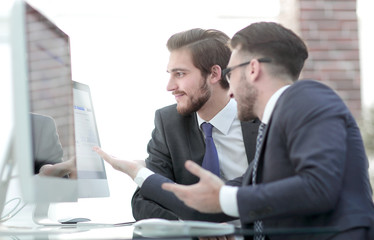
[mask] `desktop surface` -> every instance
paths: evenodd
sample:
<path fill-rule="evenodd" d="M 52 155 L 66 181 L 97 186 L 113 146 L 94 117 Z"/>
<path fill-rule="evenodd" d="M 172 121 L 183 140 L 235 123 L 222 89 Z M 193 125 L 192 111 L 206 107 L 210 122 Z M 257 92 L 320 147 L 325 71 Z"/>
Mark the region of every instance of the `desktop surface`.
<path fill-rule="evenodd" d="M 46 239 L 51 240 L 64 239 L 84 240 L 91 239 L 95 240 L 98 239 L 134 239 L 141 240 L 146 239 L 150 240 L 167 239 L 195 239 L 199 236 L 190 235 L 192 236 L 187 235 L 165 236 L 162 237 L 158 236 L 153 237 L 149 236 L 146 237 L 135 234 L 133 225 L 120 225 L 116 226 L 96 226 L 64 227 L 39 227 L 33 228 L 34 232 L 26 233 L 25 228 L 19 228 L 20 232 L 18 233 L 5 234 L 1 233 L 2 227 L 0 227 L 0 240 L 11 239 L 16 239 L 23 240 L 36 239 L 41 240 Z M 310 232 L 305 229 L 301 232 L 296 229 L 270 229 L 265 232 L 271 235 L 285 235 L 283 236 L 292 235 L 299 235 L 302 240 L 303 235 Z M 319 229 L 309 229 L 315 234 L 323 236 L 325 234 L 337 233 L 334 229 L 321 228 Z M 238 230 L 233 234 L 236 236 L 242 236 L 243 231 Z M 249 230 L 243 235 L 249 236 L 253 236 L 253 230 Z"/>
<path fill-rule="evenodd" d="M 134 224 L 132 222 L 114 223 L 110 223 L 98 225 L 94 224 L 93 225 L 82 223 L 81 225 L 55 226 L 41 226 L 33 222 L 32 215 L 34 208 L 33 204 L 29 204 L 10 220 L 0 224 L 0 240 L 15 240 L 13 239 L 24 240 L 35 239 L 42 240 L 46 239 L 51 240 L 65 239 L 84 240 L 91 239 L 95 240 L 102 239 L 136 239 L 140 240 L 147 239 L 196 239 L 196 234 L 189 232 L 181 234 L 176 233 L 172 235 L 161 235 L 156 229 L 162 229 L 162 222 L 155 230 L 154 236 L 148 230 L 148 234 L 142 235 L 137 231 L 136 226 L 139 226 L 140 221 Z M 336 233 L 338 229 L 319 227 L 321 228 L 285 229 L 264 229 L 264 233 L 272 236 L 299 235 L 301 240 L 305 234 L 312 234 L 324 236 L 328 234 Z M 243 229 L 235 228 L 234 233 L 235 236 L 253 236 L 254 232 L 253 229 Z M 229 229 L 222 224 L 222 229 L 217 230 L 218 235 Z M 216 226 L 209 226 L 209 223 L 204 227 L 216 228 Z M 180 227 L 180 222 L 178 222 L 175 227 Z M 173 224 L 173 222 L 168 222 L 167 224 Z"/>
<path fill-rule="evenodd" d="M 148 230 L 147 234 L 142 234 L 136 229 L 140 221 L 134 224 L 131 222 L 114 224 L 90 225 L 80 224 L 82 225 L 54 226 L 43 226 L 35 224 L 32 220 L 31 213 L 33 206 L 31 205 L 23 209 L 21 214 L 16 216 L 12 219 L 4 223 L 0 224 L 0 240 L 15 240 L 13 239 L 24 240 L 35 239 L 42 240 L 46 239 L 51 240 L 65 239 L 84 240 L 91 239 L 95 240 L 102 239 L 110 239 L 114 240 L 119 239 L 136 239 L 140 240 L 147 239 L 149 240 L 154 239 L 197 239 L 196 233 L 192 232 L 177 233 L 174 231 L 169 232 L 173 235 L 161 234 L 156 230 L 162 228 L 162 226 L 155 229 L 155 234 L 153 235 Z M 288 229 L 264 229 L 264 233 L 271 236 L 288 235 L 298 235 L 302 240 L 304 234 L 314 234 L 324 236 L 327 234 L 337 233 L 337 229 L 327 228 L 322 227 L 320 228 Z M 233 235 L 238 236 L 253 236 L 254 232 L 253 229 L 244 229 L 235 228 Z M 222 229 L 217 229 L 217 235 L 221 235 L 229 229 L 222 224 Z M 207 226 L 213 235 L 212 227 L 209 222 Z M 172 222 L 167 224 L 174 224 Z M 215 229 L 217 226 L 213 226 Z M 189 225 L 187 221 L 187 226 Z"/>
<path fill-rule="evenodd" d="M 0 227 L 0 240 L 11 239 L 17 239 L 21 240 L 36 239 L 41 240 L 46 239 L 50 240 L 55 239 L 75 239 L 79 240 L 96 239 L 133 239 L 133 226 L 129 225 L 124 226 L 86 226 L 74 227 L 76 226 L 68 227 L 41 226 L 33 227 L 26 227 L 4 226 Z"/>
<path fill-rule="evenodd" d="M 9 220 L 0 224 L 0 240 L 12 240 L 16 239 L 23 240 L 36 239 L 40 240 L 49 239 L 47 240 L 56 239 L 99 239 L 133 239 L 133 227 L 131 223 L 124 223 L 120 225 L 111 224 L 107 223 L 106 225 L 102 224 L 82 225 L 74 226 L 76 225 L 54 226 L 44 226 L 34 223 L 32 216 L 35 206 L 32 204 L 27 204 L 19 213 Z"/>

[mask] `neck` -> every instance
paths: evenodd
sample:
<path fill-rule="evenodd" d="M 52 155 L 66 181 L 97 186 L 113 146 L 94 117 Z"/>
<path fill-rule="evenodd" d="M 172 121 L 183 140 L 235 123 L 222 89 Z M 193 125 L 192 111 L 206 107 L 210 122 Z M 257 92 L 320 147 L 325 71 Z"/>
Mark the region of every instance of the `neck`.
<path fill-rule="evenodd" d="M 214 89 L 216 90 L 212 92 L 212 95 L 209 100 L 205 103 L 203 107 L 197 111 L 197 112 L 202 119 L 206 121 L 209 121 L 227 105 L 230 100 L 230 97 L 227 90 L 221 88 L 219 89 Z"/>
<path fill-rule="evenodd" d="M 262 120 L 264 112 L 266 105 L 275 92 L 276 92 L 281 88 L 287 85 L 293 84 L 292 83 L 292 81 L 277 81 L 271 80 L 273 81 L 268 81 L 263 85 L 267 85 L 262 88 L 264 90 L 259 90 L 258 102 L 257 107 L 255 111 L 259 119 Z"/>

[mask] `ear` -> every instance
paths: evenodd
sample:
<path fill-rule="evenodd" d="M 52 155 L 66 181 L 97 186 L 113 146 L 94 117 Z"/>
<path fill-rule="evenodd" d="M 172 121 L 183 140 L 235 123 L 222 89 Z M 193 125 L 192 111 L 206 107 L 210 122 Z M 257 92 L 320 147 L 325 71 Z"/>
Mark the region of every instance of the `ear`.
<path fill-rule="evenodd" d="M 250 79 L 253 83 L 254 82 L 258 80 L 261 73 L 261 66 L 260 62 L 256 59 L 253 59 L 250 64 L 250 66 L 247 71 L 249 72 Z"/>
<path fill-rule="evenodd" d="M 221 78 L 221 74 L 222 70 L 220 66 L 218 65 L 214 65 L 213 67 L 212 65 L 210 76 L 209 74 L 210 80 L 210 81 L 212 84 L 220 81 Z"/>

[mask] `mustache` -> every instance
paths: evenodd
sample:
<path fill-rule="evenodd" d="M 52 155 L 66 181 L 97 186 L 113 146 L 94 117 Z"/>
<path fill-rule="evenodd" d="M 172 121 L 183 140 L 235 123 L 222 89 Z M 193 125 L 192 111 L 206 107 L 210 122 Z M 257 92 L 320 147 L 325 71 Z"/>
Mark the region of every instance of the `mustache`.
<path fill-rule="evenodd" d="M 173 91 L 172 94 L 173 95 L 186 94 L 184 91 Z"/>

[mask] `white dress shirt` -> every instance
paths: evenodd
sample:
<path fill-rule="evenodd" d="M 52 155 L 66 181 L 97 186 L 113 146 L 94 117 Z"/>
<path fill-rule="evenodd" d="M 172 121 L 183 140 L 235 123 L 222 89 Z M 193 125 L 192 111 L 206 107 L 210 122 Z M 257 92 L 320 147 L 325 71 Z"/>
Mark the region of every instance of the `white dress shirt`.
<path fill-rule="evenodd" d="M 235 217 L 239 217 L 239 212 L 237 202 L 237 192 L 239 187 L 229 186 L 226 185 L 221 188 L 219 197 L 220 205 L 224 213 L 231 216 Z M 264 113 L 261 120 L 263 123 L 268 124 L 269 121 L 274 108 L 278 100 L 281 95 L 290 85 L 288 85 L 281 88 L 274 93 L 271 97 L 267 103 L 265 107 Z"/>
<path fill-rule="evenodd" d="M 227 105 L 209 121 L 214 127 L 212 132 L 212 136 L 217 150 L 220 167 L 221 177 L 224 181 L 232 179 L 243 175 L 248 166 L 248 162 L 244 146 L 241 123 L 237 116 L 237 105 L 235 100 L 231 99 Z M 146 168 L 142 168 L 138 173 L 134 180 L 137 185 L 141 187 L 146 178 L 155 173 Z M 200 125 L 205 122 L 197 113 L 197 117 L 199 128 L 202 132 Z"/>
<path fill-rule="evenodd" d="M 226 181 L 243 175 L 248 166 L 248 162 L 244 144 L 241 123 L 237 116 L 237 105 L 235 100 L 231 99 L 227 105 L 215 116 L 208 122 L 213 125 L 212 136 L 214 143 L 216 147 L 219 161 L 221 178 Z M 197 115 L 197 119 L 201 131 L 201 123 L 207 122 Z"/>

